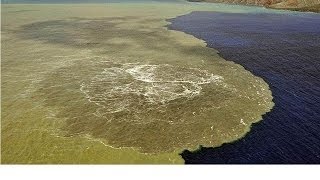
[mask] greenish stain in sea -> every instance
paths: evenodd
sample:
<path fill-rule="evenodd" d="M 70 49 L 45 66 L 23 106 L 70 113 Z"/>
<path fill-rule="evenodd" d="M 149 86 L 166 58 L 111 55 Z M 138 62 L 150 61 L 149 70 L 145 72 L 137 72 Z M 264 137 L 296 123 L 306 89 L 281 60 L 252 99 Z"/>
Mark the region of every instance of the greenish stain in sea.
<path fill-rule="evenodd" d="M 215 50 L 206 47 L 204 42 L 184 33 L 167 30 L 167 19 L 196 10 L 208 10 L 208 7 L 165 3 L 137 4 L 124 3 L 105 5 L 5 5 L 3 9 L 2 34 L 3 53 L 2 70 L 2 163 L 183 163 L 178 154 L 185 149 L 195 150 L 199 145 L 208 146 L 219 146 L 223 143 L 233 141 L 242 137 L 249 131 L 252 123 L 261 120 L 261 115 L 273 108 L 272 97 L 267 84 L 261 78 L 256 77 L 239 65 L 221 58 Z"/>

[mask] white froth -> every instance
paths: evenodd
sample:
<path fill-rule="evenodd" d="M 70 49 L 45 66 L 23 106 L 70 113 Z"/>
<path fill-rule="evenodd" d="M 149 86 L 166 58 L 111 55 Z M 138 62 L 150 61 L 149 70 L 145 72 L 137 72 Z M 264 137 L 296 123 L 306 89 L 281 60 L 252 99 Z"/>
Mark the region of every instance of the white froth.
<path fill-rule="evenodd" d="M 102 116 L 107 113 L 113 113 L 131 109 L 137 111 L 142 107 L 147 108 L 152 105 L 164 105 L 169 102 L 181 98 L 190 99 L 200 94 L 202 90 L 202 86 L 205 84 L 222 82 L 223 78 L 220 76 L 209 73 L 207 71 L 193 68 L 182 68 L 166 64 L 161 65 L 122 64 L 124 65 L 104 69 L 102 73 L 93 77 L 89 83 L 83 83 L 80 90 L 84 93 L 89 101 L 95 103 L 101 107 L 95 115 Z"/>

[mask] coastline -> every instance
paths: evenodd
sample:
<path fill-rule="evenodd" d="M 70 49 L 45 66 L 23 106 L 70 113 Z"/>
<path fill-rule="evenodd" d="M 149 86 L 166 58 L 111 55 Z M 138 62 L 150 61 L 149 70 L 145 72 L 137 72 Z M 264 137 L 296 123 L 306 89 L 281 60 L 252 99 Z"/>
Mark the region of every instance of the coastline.
<path fill-rule="evenodd" d="M 189 2 L 204 3 L 218 3 L 225 4 L 236 5 L 253 6 L 264 7 L 269 9 L 282 10 L 296 11 L 303 12 L 309 12 L 320 13 L 320 4 L 316 4 L 309 6 L 304 6 L 300 7 L 290 6 L 286 7 L 282 5 L 278 6 L 277 4 L 266 4 L 260 3 L 262 4 L 250 3 L 245 3 L 241 1 L 237 3 L 232 2 L 228 3 L 228 0 L 226 1 L 221 0 L 219 1 L 211 0 L 213 1 L 207 0 L 185 0 Z"/>

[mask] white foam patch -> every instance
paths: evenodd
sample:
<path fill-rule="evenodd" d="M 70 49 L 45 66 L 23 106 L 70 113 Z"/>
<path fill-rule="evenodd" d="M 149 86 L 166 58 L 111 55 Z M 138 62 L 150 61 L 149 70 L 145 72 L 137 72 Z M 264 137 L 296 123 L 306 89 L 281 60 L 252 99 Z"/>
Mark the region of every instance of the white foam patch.
<path fill-rule="evenodd" d="M 159 106 L 166 105 L 168 102 L 183 98 L 186 100 L 193 98 L 201 93 L 203 84 L 217 83 L 222 82 L 223 77 L 209 73 L 205 70 L 178 67 L 166 64 L 161 65 L 124 64 L 104 69 L 102 73 L 93 77 L 89 83 L 83 83 L 81 86 L 81 90 L 86 96 L 89 101 L 95 103 L 100 106 L 96 114 L 98 117 L 108 113 L 114 113 L 127 110 L 138 112 L 146 109 L 147 108 L 151 108 L 155 105 Z"/>

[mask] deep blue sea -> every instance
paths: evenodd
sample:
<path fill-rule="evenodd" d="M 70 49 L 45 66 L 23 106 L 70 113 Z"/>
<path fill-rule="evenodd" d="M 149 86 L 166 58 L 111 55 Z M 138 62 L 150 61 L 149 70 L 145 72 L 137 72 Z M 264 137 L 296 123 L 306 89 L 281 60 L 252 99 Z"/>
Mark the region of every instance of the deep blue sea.
<path fill-rule="evenodd" d="M 253 125 L 251 130 L 244 138 L 232 143 L 226 144 L 216 148 L 201 147 L 197 152 L 184 151 L 181 155 L 185 160 L 187 164 L 194 163 L 236 164 L 243 163 L 270 163 L 274 164 L 281 163 L 293 163 L 297 164 L 304 163 L 320 163 L 320 15 L 308 13 L 288 14 L 275 14 L 235 13 L 193 12 L 193 13 L 172 19 L 169 28 L 185 32 L 207 42 L 207 46 L 218 50 L 223 58 L 240 64 L 254 74 L 264 79 L 269 85 L 274 97 L 275 106 L 272 111 L 263 116 L 263 120 Z"/>

